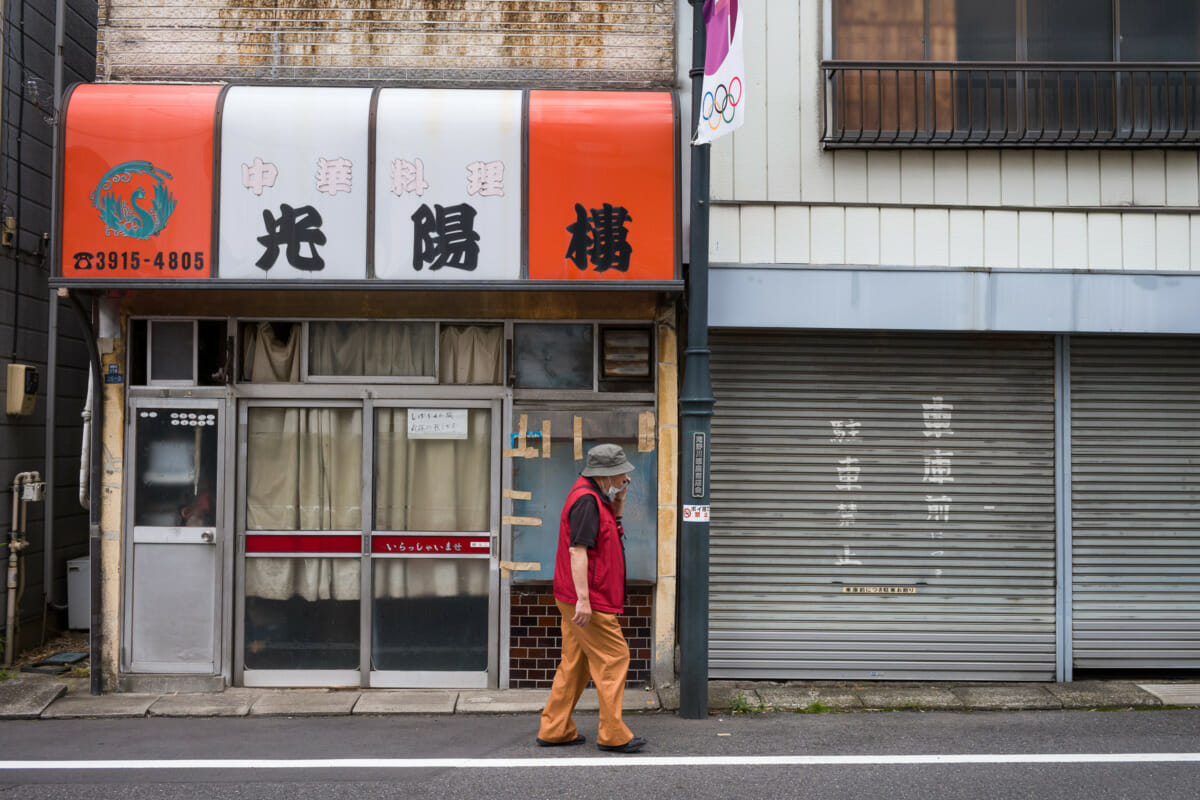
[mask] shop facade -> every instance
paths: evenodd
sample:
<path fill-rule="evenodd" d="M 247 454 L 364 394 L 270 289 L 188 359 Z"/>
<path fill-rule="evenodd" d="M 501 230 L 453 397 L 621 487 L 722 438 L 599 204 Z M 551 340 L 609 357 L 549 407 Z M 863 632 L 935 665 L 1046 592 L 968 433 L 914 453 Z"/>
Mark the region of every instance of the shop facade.
<path fill-rule="evenodd" d="M 635 461 L 638 479 L 627 510 L 631 684 L 645 684 L 673 660 L 674 547 L 676 320 L 679 290 L 677 112 L 669 92 L 538 92 L 301 87 L 77 86 L 64 115 L 59 287 L 98 298 L 97 338 L 104 371 L 103 557 L 100 570 L 105 685 L 131 690 L 164 676 L 192 686 L 548 687 L 557 636 L 550 587 L 559 506 L 590 445 L 615 440 Z"/>
<path fill-rule="evenodd" d="M 1200 669 L 1200 439 L 1197 426 L 1200 277 L 1200 185 L 1195 114 L 1200 38 L 1164 5 L 1093 2 L 1095 26 L 1033 2 L 902 4 L 876 0 L 826 0 L 820 3 L 770 6 L 744 31 L 748 73 L 764 76 L 740 130 L 712 145 L 709 323 L 713 384 L 708 667 L 711 678 L 902 680 L 1071 680 L 1092 670 L 1177 671 Z"/>

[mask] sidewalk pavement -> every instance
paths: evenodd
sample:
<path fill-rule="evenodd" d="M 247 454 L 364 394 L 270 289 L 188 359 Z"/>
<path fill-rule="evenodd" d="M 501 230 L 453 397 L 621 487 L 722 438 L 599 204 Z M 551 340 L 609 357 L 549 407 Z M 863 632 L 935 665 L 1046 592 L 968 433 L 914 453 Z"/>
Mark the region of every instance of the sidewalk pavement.
<path fill-rule="evenodd" d="M 156 717 L 225 717 L 441 714 L 533 714 L 541 711 L 548 689 L 446 690 L 271 689 L 231 688 L 219 693 L 111 694 L 91 696 L 87 679 L 27 675 L 0 683 L 0 719 L 62 719 Z M 1200 707 L 1200 682 L 1147 683 L 1112 680 L 1058 683 L 880 682 L 820 681 L 759 682 L 710 681 L 709 694 L 710 713 L 921 711 L 989 711 Z M 624 704 L 625 713 L 677 711 L 679 703 L 678 687 L 663 687 L 657 690 L 626 689 Z M 596 711 L 598 706 L 594 689 L 587 689 L 578 707 L 581 711 Z"/>

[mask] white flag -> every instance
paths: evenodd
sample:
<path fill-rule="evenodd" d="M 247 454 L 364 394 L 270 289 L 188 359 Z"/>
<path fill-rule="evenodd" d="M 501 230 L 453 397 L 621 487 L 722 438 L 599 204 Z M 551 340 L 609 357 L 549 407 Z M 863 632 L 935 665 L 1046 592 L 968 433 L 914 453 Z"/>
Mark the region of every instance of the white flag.
<path fill-rule="evenodd" d="M 706 30 L 706 51 L 702 97 L 696 136 L 692 144 L 702 144 L 710 142 L 739 128 L 744 123 L 744 81 L 743 21 L 739 0 L 705 0 L 702 12 Z"/>

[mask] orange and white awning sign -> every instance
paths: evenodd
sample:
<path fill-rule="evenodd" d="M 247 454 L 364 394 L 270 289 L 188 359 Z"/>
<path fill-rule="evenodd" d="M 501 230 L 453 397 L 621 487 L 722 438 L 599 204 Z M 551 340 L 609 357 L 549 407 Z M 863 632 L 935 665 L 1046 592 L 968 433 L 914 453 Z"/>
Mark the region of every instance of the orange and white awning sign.
<path fill-rule="evenodd" d="M 304 87 L 83 85 L 70 93 L 63 126 L 59 274 L 64 279 L 210 280 L 248 282 L 676 281 L 679 272 L 677 114 L 671 92 L 610 92 L 488 91 Z"/>

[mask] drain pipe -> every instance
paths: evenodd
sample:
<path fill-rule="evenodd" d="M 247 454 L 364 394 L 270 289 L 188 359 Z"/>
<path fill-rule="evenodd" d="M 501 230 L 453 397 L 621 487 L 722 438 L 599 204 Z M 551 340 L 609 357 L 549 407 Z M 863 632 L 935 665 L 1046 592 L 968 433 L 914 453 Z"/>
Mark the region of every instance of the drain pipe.
<path fill-rule="evenodd" d="M 102 656 L 101 609 L 101 565 L 100 488 L 102 459 L 103 383 L 101 376 L 101 361 L 94 330 L 88 314 L 74 293 L 66 293 L 80 321 L 88 349 L 95 410 L 90 430 L 89 509 L 90 619 L 89 644 L 90 666 L 90 690 L 92 695 L 100 696 L 102 686 L 100 670 Z"/>
<path fill-rule="evenodd" d="M 683 383 L 680 394 L 681 420 L 682 492 L 684 504 L 709 506 L 709 448 L 714 403 L 707 342 L 708 316 L 709 174 L 710 144 L 691 145 L 690 250 L 687 284 L 687 309 L 688 321 Z M 705 719 L 708 711 L 709 522 L 704 519 L 681 521 L 679 561 L 680 587 L 680 715 L 687 719 Z M 702 98 L 706 42 L 706 33 L 702 0 L 689 0 L 693 8 L 693 65 L 689 72 L 692 82 L 691 139 L 695 138 Z"/>
<path fill-rule="evenodd" d="M 45 496 L 46 508 L 43 525 L 43 586 L 42 639 L 44 644 L 47 617 L 50 611 L 66 611 L 66 604 L 55 602 L 53 593 L 55 530 L 54 495 L 56 478 L 55 459 L 57 387 L 59 302 L 56 290 L 50 290 L 48 301 L 48 324 L 46 394 L 45 457 L 44 473 L 46 484 Z M 52 228 L 58 217 L 59 195 L 58 191 L 60 142 L 57 133 L 61 128 L 60 113 L 63 88 L 66 1 L 55 0 L 55 27 L 53 60 L 54 119 L 55 123 L 54 150 L 51 165 L 51 212 Z M 53 275 L 57 269 L 56 261 L 58 250 L 51 236 L 49 273 Z"/>
<path fill-rule="evenodd" d="M 17 609 L 24 586 L 24 550 L 29 546 L 26 535 L 27 513 L 27 502 L 38 499 L 38 493 L 28 498 L 25 486 L 32 484 L 31 488 L 39 487 L 41 480 L 39 472 L 21 472 L 15 476 L 12 485 L 12 522 L 7 546 L 9 551 L 7 578 L 7 598 L 4 661 L 5 668 L 12 665 L 15 649 Z"/>

